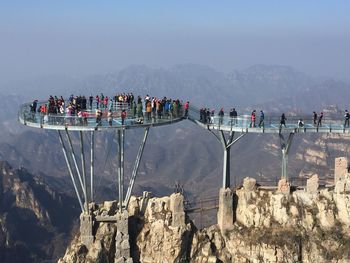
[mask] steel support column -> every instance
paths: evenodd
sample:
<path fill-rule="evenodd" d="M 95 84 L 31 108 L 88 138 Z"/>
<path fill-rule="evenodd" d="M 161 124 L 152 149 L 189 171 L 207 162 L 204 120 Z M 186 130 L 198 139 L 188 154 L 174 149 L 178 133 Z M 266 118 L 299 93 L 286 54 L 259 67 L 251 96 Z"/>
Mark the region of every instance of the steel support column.
<path fill-rule="evenodd" d="M 82 190 L 84 195 L 85 200 L 86 202 L 86 195 L 85 188 L 83 183 L 82 178 L 75 154 L 75 153 L 70 136 L 68 132 L 68 130 L 66 130 L 66 135 L 69 145 L 71 153 L 71 154 L 75 168 L 77 173 Z"/>
<path fill-rule="evenodd" d="M 225 146 L 224 150 L 223 163 L 223 186 L 225 189 L 230 187 L 231 183 L 230 182 L 230 147 L 226 148 Z"/>
<path fill-rule="evenodd" d="M 91 132 L 90 150 L 91 151 L 90 154 L 90 198 L 93 203 L 94 199 L 94 131 L 92 131 Z"/>
<path fill-rule="evenodd" d="M 288 180 L 288 156 L 291 144 L 295 133 L 293 132 L 291 132 L 288 137 L 288 139 L 286 142 L 283 134 L 279 133 L 280 142 L 282 154 L 281 178 Z"/>
<path fill-rule="evenodd" d="M 73 185 L 79 202 L 82 212 L 84 212 L 84 208 L 82 202 L 77 186 L 75 180 L 70 163 L 68 157 L 66 148 L 64 144 L 62 136 L 60 130 L 58 130 L 59 138 L 62 148 L 62 149 L 64 156 L 68 169 Z"/>
<path fill-rule="evenodd" d="M 123 204 L 124 200 L 124 145 L 125 135 L 125 131 L 123 128 L 121 131 L 121 149 L 120 147 L 121 153 L 121 192 L 122 196 L 121 200 L 121 204 Z"/>
<path fill-rule="evenodd" d="M 127 207 L 129 203 L 131 195 L 134 185 L 137 175 L 139 166 L 142 156 L 144 148 L 148 135 L 149 131 L 149 127 L 147 127 L 146 129 L 145 127 L 144 135 L 140 145 L 139 150 L 137 154 L 133 169 L 132 174 L 127 191 L 124 202 L 124 206 Z"/>
<path fill-rule="evenodd" d="M 123 191 L 124 171 L 124 132 L 123 128 L 121 131 L 120 129 L 116 132 L 118 132 L 118 148 L 119 146 L 118 153 L 118 183 L 119 203 L 119 209 L 120 213 L 122 211 L 123 201 Z"/>
<path fill-rule="evenodd" d="M 85 207 L 85 208 L 88 213 L 89 209 L 89 202 L 87 194 L 87 188 L 86 171 L 85 156 L 84 152 L 84 148 L 83 135 L 82 131 L 79 132 L 80 140 L 81 158 L 82 177 L 83 181 L 84 189 Z"/>
<path fill-rule="evenodd" d="M 286 149 L 282 149 L 282 167 L 281 178 L 286 178 L 284 179 L 288 180 L 288 175 L 287 171 L 288 163 L 288 154 L 286 153 Z"/>

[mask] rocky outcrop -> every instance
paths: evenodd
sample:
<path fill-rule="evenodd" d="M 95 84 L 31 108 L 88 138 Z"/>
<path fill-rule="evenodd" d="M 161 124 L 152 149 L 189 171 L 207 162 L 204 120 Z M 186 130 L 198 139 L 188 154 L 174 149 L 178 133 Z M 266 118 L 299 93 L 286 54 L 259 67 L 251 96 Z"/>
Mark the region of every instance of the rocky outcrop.
<path fill-rule="evenodd" d="M 147 199 L 147 197 L 140 198 L 132 197 L 128 211 L 129 215 L 129 230 L 131 253 L 134 262 L 148 262 L 152 263 L 175 262 L 188 262 L 192 236 L 195 231 L 194 227 L 185 215 L 183 203 L 183 197 L 179 194 L 174 194 L 169 197 Z M 91 246 L 85 246 L 78 235 L 76 236 L 67 250 L 63 258 L 59 260 L 60 263 L 77 262 L 115 262 L 116 248 L 118 249 L 118 244 L 116 243 L 118 232 L 117 222 L 99 222 L 94 226 L 95 232 L 95 240 Z M 94 208 L 94 218 L 106 218 L 117 214 L 117 207 L 116 202 L 106 202 Z"/>
<path fill-rule="evenodd" d="M 144 198 L 132 198 L 129 210 L 129 230 L 132 262 L 193 262 L 197 263 L 212 262 L 342 262 L 350 262 L 350 174 L 346 174 L 340 178 L 335 186 L 319 188 L 318 177 L 314 176 L 310 178 L 305 189 L 297 190 L 291 187 L 288 192 L 283 192 L 279 188 L 263 187 L 257 186 L 254 179 L 246 178 L 241 188 L 234 191 L 227 189 L 220 189 L 220 206 L 226 206 L 218 211 L 218 224 L 199 230 L 192 224 L 183 212 L 183 207 L 180 203 L 181 197 L 178 193 L 168 197 L 149 199 L 146 206 Z M 114 223 L 104 223 L 97 226 L 95 242 L 89 248 L 80 244 L 77 237 L 72 243 L 61 262 L 113 262 L 115 251 L 114 243 L 116 231 Z M 114 214 L 111 209 L 101 204 L 95 212 L 97 214 Z M 234 222 L 224 222 L 226 218 Z M 228 212 L 232 208 L 233 216 Z"/>
<path fill-rule="evenodd" d="M 350 262 L 350 235 L 349 228 L 350 224 L 349 193 L 340 193 L 331 188 L 326 188 L 309 193 L 303 190 L 295 191 L 288 195 L 269 189 L 261 189 L 253 190 L 243 187 L 236 191 L 237 198 L 236 209 L 236 221 L 232 228 L 222 232 L 218 226 L 212 226 L 195 233 L 192 241 L 190 262 Z M 350 176 L 348 179 L 350 184 Z"/>

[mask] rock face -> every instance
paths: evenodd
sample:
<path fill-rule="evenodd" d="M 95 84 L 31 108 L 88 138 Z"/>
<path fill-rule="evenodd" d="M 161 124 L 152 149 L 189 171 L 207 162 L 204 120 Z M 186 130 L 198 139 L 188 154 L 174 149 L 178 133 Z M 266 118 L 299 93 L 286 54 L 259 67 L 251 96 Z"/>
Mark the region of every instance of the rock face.
<path fill-rule="evenodd" d="M 335 176 L 334 181 L 335 184 L 347 174 L 348 163 L 346 158 L 344 157 L 339 157 L 335 159 L 335 167 L 334 176 Z"/>
<path fill-rule="evenodd" d="M 30 262 L 46 262 L 56 258 L 63 253 L 70 237 L 74 220 L 78 215 L 78 206 L 75 206 L 76 202 L 72 199 L 55 191 L 41 179 L 28 173 L 25 169 L 14 169 L 5 162 L 1 161 L 0 164 L 0 262 L 19 262 L 23 263 Z"/>
<path fill-rule="evenodd" d="M 278 185 L 278 192 L 283 194 L 288 195 L 290 192 L 290 183 L 284 178 L 283 178 L 279 180 Z"/>
<path fill-rule="evenodd" d="M 151 263 L 176 262 L 188 262 L 192 237 L 195 229 L 189 220 L 185 215 L 183 203 L 184 201 L 183 196 L 179 194 L 174 194 L 169 197 L 157 198 L 148 199 L 147 195 L 142 198 L 131 197 L 129 211 L 129 233 L 130 251 L 134 262 L 147 262 Z M 90 246 L 85 246 L 77 235 L 68 248 L 64 257 L 59 262 L 119 262 L 115 255 L 120 255 L 116 249 L 120 248 L 118 242 L 118 223 L 100 222 L 93 227 L 96 231 L 95 240 Z M 111 205 L 111 202 L 105 202 L 94 209 L 94 216 L 108 216 L 117 214 L 117 210 L 115 205 Z M 145 198 L 147 202 L 145 205 Z"/>
<path fill-rule="evenodd" d="M 333 262 L 350 262 L 350 174 L 346 172 L 338 181 L 336 186 L 319 188 L 317 175 L 309 179 L 305 190 L 293 190 L 286 192 L 279 189 L 256 187 L 254 179 L 246 178 L 242 187 L 234 192 L 230 189 L 220 189 L 220 208 L 218 214 L 218 224 L 200 230 L 196 229 L 183 211 L 183 197 L 179 194 L 174 194 L 169 197 L 147 199 L 147 205 L 145 205 L 146 199 L 133 197 L 130 202 L 129 213 L 129 230 L 132 262 L 158 263 L 169 262 L 192 262 L 196 263 L 209 262 Z M 96 227 L 96 238 L 92 245 L 87 247 L 80 243 L 78 236 L 74 239 L 60 263 L 67 262 L 113 262 L 115 253 L 115 236 L 117 232 L 115 223 L 99 223 Z M 101 205 L 95 211 L 95 215 L 106 214 L 114 214 L 113 205 Z"/>

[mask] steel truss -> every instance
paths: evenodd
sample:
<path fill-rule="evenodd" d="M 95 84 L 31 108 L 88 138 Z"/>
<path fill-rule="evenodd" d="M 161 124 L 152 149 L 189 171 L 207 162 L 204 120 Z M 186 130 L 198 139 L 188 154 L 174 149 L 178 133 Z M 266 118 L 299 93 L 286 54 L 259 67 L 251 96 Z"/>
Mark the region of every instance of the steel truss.
<path fill-rule="evenodd" d="M 223 186 L 221 187 L 225 188 L 223 189 L 230 188 L 231 184 L 230 177 L 230 154 L 231 146 L 232 146 L 242 138 L 247 134 L 245 133 L 240 134 L 237 138 L 234 138 L 235 134 L 235 132 L 231 130 L 229 134 L 229 136 L 227 140 L 224 133 L 222 130 L 219 130 L 219 136 L 208 127 L 208 130 L 214 135 L 221 144 L 223 148 L 224 152 L 223 161 Z"/>
<path fill-rule="evenodd" d="M 90 160 L 90 197 L 88 194 L 88 190 L 86 170 L 86 162 L 84 148 L 84 139 L 83 132 L 79 130 L 80 154 L 80 158 L 81 164 L 79 167 L 77 156 L 74 149 L 72 142 L 71 136 L 67 130 L 65 130 L 66 142 L 63 138 L 62 132 L 58 129 L 59 138 L 62 148 L 68 170 L 82 211 L 84 213 L 89 213 L 89 200 L 93 201 L 93 191 L 94 169 L 94 131 L 91 131 L 91 147 L 90 151 L 91 155 Z M 73 168 L 72 161 L 74 165 L 74 170 Z M 66 145 L 68 141 L 68 148 Z"/>
<path fill-rule="evenodd" d="M 90 185 L 88 186 L 87 172 L 86 167 L 86 161 L 84 147 L 84 135 L 82 131 L 79 131 L 80 153 L 80 160 L 81 164 L 79 166 L 77 155 L 74 149 L 71 136 L 66 128 L 65 133 L 66 139 L 63 138 L 63 132 L 58 129 L 59 138 L 65 160 L 79 204 L 83 213 L 89 214 L 89 202 L 94 202 L 94 167 L 95 163 L 94 159 L 95 155 L 95 131 L 91 131 L 90 142 Z M 125 129 L 117 129 L 118 139 L 118 151 L 117 155 L 118 159 L 117 175 L 118 181 L 119 211 L 121 211 L 128 206 L 137 176 L 140 163 L 149 132 L 149 127 L 146 127 L 144 131 L 144 135 L 139 147 L 139 148 L 134 165 L 125 197 L 124 196 L 124 153 Z"/>

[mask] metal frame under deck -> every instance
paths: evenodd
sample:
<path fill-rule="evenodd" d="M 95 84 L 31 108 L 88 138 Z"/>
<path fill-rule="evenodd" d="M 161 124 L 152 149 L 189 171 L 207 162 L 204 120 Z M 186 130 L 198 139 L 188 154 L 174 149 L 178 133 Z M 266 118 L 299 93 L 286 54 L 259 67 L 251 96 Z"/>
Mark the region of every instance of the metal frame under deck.
<path fill-rule="evenodd" d="M 89 213 L 89 201 L 94 202 L 94 162 L 95 150 L 94 145 L 95 135 L 95 131 L 91 131 L 90 152 L 90 191 L 88 192 L 86 165 L 86 161 L 84 149 L 84 140 L 83 131 L 79 131 L 80 151 L 80 156 L 81 166 L 78 165 L 78 159 L 74 149 L 71 136 L 68 130 L 65 131 L 66 136 L 66 140 L 63 139 L 62 131 L 58 130 L 59 138 L 66 163 L 81 209 L 83 213 Z M 124 197 L 124 181 L 125 177 L 124 172 L 124 153 L 125 133 L 125 129 L 119 129 L 116 131 L 118 135 L 118 151 L 117 155 L 118 159 L 117 173 L 118 183 L 119 211 L 121 211 L 128 206 L 135 183 L 140 163 L 148 136 L 150 127 L 146 127 L 144 130 L 144 134 L 141 142 L 139 148 L 133 168 L 128 187 Z M 68 142 L 68 148 L 66 145 Z"/>
<path fill-rule="evenodd" d="M 223 186 L 221 187 L 225 188 L 223 189 L 230 188 L 231 184 L 230 177 L 230 152 L 232 145 L 233 145 L 246 135 L 246 133 L 243 133 L 240 135 L 235 139 L 234 140 L 235 133 L 234 131 L 230 131 L 228 139 L 226 139 L 224 132 L 220 129 L 219 132 L 220 137 L 215 133 L 208 127 L 208 129 L 218 140 L 221 144 L 223 148 L 224 152 L 223 161 Z"/>
<path fill-rule="evenodd" d="M 77 160 L 76 154 L 73 146 L 71 137 L 67 129 L 66 132 L 66 140 L 68 143 L 69 148 L 67 150 L 66 144 L 63 139 L 62 132 L 58 129 L 59 138 L 64 156 L 69 173 L 80 205 L 81 209 L 83 213 L 89 213 L 89 199 L 87 191 L 86 160 L 85 160 L 83 135 L 82 131 L 79 132 L 79 136 L 81 155 L 81 167 L 79 167 Z M 91 168 L 90 173 L 91 179 L 90 188 L 91 186 L 90 197 L 91 201 L 93 201 L 93 175 L 94 167 L 93 169 L 94 161 L 93 163 L 94 149 L 94 144 L 92 140 L 91 144 Z M 72 169 L 72 160 L 75 168 L 76 169 Z M 77 180 L 78 180 L 80 184 L 77 184 Z M 70 153 L 71 158 L 68 157 Z M 92 139 L 94 135 L 92 133 Z"/>

